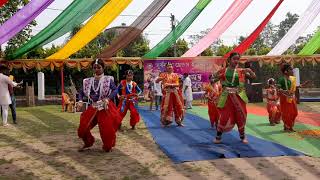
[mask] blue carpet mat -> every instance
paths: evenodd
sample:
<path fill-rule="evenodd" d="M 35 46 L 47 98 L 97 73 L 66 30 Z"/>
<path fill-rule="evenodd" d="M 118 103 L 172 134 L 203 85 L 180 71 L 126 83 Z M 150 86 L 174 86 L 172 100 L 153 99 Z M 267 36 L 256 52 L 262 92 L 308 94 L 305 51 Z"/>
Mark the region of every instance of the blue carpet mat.
<path fill-rule="evenodd" d="M 300 102 L 320 102 L 320 98 L 300 98 Z"/>
<path fill-rule="evenodd" d="M 197 116 L 187 113 L 184 122 L 185 127 L 178 127 L 173 123 L 169 128 L 162 128 L 160 122 L 160 115 L 159 111 L 150 111 L 145 108 L 140 108 L 139 112 L 157 144 L 159 145 L 161 150 L 175 163 L 180 163 L 188 161 L 207 160 L 222 158 L 256 157 L 294 156 L 302 155 L 304 154 L 276 143 L 271 142 L 260 139 L 253 136 L 247 135 L 249 143 L 248 145 L 241 143 L 239 137 L 238 132 L 234 130 L 228 133 L 223 134 L 222 144 L 213 144 L 212 141 L 215 137 L 216 131 L 209 128 L 209 121 Z"/>

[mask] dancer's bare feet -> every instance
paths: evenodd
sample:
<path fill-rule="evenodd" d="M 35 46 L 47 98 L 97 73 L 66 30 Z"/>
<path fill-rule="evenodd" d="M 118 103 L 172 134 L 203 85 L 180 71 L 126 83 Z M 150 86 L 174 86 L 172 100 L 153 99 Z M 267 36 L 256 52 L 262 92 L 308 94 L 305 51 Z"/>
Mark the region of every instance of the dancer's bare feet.
<path fill-rule="evenodd" d="M 112 152 L 112 149 L 108 149 L 110 150 L 103 150 L 107 153 Z"/>
<path fill-rule="evenodd" d="M 77 150 L 79 151 L 77 152 L 83 152 L 87 150 L 89 150 L 90 147 L 89 147 L 85 145 Z"/>
<path fill-rule="evenodd" d="M 292 128 L 288 130 L 291 132 L 297 132 Z"/>
<path fill-rule="evenodd" d="M 241 140 L 242 143 L 247 144 L 249 143 L 247 139 L 245 138 Z"/>
<path fill-rule="evenodd" d="M 284 127 L 284 132 L 291 132 L 289 129 L 285 128 Z"/>
<path fill-rule="evenodd" d="M 179 122 L 178 127 L 184 127 L 184 124 L 180 123 Z"/>
<path fill-rule="evenodd" d="M 220 144 L 222 142 L 221 139 L 218 139 L 216 137 L 213 141 L 214 144 Z"/>

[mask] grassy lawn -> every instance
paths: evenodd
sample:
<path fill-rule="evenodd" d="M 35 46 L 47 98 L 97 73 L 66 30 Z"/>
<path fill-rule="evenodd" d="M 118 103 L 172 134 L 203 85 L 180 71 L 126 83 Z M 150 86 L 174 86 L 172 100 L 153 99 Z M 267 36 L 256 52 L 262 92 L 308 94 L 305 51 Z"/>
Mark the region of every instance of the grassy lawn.
<path fill-rule="evenodd" d="M 116 148 L 110 153 L 106 153 L 102 151 L 102 144 L 99 136 L 98 127 L 91 130 L 96 138 L 96 142 L 91 150 L 79 153 L 77 149 L 82 146 L 82 142 L 77 138 L 77 129 L 79 121 L 79 114 L 67 113 L 63 113 L 60 106 L 40 106 L 42 107 L 22 108 L 18 108 L 18 125 L 12 125 L 5 127 L 0 126 L 0 179 L 121 179 L 125 180 L 136 179 L 251 179 L 255 178 L 264 179 L 294 179 L 298 178 L 311 179 L 315 179 L 320 176 L 320 159 L 309 157 L 246 158 L 238 159 L 222 159 L 211 161 L 204 161 L 190 162 L 179 164 L 173 164 L 169 158 L 161 151 L 153 140 L 143 121 L 139 123 L 136 131 L 130 130 L 128 115 L 124 121 L 123 130 L 118 133 Z M 13 122 L 9 118 L 9 123 Z"/>

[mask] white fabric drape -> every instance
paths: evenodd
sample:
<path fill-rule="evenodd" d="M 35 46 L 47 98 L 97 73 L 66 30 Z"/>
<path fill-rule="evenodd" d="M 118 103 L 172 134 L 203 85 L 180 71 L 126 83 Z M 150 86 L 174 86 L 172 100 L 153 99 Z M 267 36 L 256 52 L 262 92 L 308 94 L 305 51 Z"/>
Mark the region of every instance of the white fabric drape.
<path fill-rule="evenodd" d="M 300 17 L 298 20 L 290 29 L 286 34 L 279 42 L 267 55 L 280 55 L 284 53 L 291 45 L 295 43 L 295 42 L 302 34 L 314 20 L 320 12 L 320 0 L 313 0 L 307 9 Z"/>

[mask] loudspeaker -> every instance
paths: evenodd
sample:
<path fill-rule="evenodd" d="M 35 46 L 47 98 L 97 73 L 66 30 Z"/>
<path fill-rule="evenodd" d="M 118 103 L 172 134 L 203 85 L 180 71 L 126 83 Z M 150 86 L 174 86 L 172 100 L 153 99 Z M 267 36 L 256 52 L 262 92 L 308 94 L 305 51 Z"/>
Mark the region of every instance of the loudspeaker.
<path fill-rule="evenodd" d="M 249 101 L 249 103 L 252 103 L 263 102 L 263 91 L 262 93 L 263 84 L 261 83 L 250 83 L 252 84 L 247 84 L 246 87 L 246 91 Z"/>

